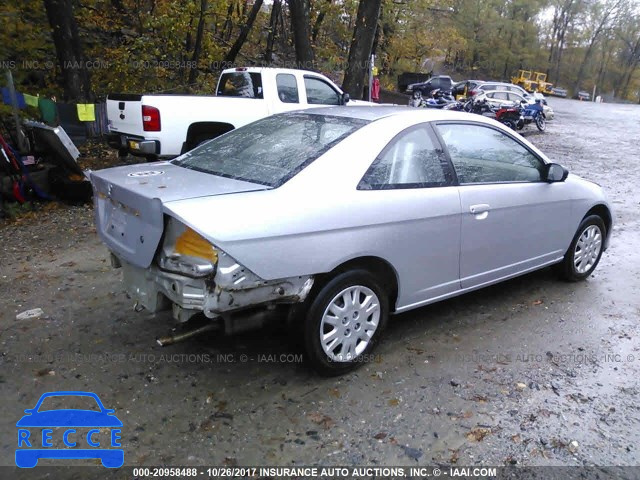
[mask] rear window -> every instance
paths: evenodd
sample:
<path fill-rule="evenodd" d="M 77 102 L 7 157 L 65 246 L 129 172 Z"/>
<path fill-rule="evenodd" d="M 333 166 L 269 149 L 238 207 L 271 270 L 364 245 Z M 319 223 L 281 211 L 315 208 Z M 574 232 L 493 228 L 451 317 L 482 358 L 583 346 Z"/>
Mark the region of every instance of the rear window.
<path fill-rule="evenodd" d="M 271 116 L 232 131 L 203 144 L 173 161 L 174 164 L 214 175 L 275 187 L 282 185 L 333 146 L 369 122 L 364 120 L 337 116 L 296 113 Z"/>
<path fill-rule="evenodd" d="M 263 92 L 261 74 L 253 72 L 230 72 L 222 75 L 218 84 L 217 96 L 224 96 L 263 99 Z"/>

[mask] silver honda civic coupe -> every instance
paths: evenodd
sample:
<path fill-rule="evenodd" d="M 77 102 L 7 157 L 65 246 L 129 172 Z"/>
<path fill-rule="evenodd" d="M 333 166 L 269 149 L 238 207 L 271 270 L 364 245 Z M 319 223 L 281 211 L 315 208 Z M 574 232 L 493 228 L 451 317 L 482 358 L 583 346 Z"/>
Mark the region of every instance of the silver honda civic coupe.
<path fill-rule="evenodd" d="M 593 272 L 609 242 L 614 218 L 601 187 L 570 173 L 516 133 L 489 118 L 458 112 L 380 106 L 319 108 L 271 116 L 220 136 L 173 160 L 113 168 L 91 173 L 98 233 L 111 252 L 112 265 L 122 268 L 125 287 L 138 306 L 153 312 L 172 308 L 175 319 L 184 322 L 196 315 L 218 322 L 226 335 L 278 321 L 297 334 L 310 364 L 322 374 L 341 374 L 361 364 L 380 337 L 391 314 L 400 313 L 552 265 L 568 281 L 584 280 Z"/>

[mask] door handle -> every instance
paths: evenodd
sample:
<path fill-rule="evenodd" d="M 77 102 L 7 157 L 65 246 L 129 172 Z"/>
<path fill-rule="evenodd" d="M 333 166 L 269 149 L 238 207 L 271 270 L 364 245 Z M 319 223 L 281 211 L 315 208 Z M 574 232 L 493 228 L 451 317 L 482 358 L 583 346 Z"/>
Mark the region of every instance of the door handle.
<path fill-rule="evenodd" d="M 476 216 L 474 217 L 479 220 L 483 220 L 487 218 L 490 210 L 490 205 L 488 204 L 477 204 L 475 205 L 471 205 L 470 208 L 470 213 Z"/>
<path fill-rule="evenodd" d="M 487 212 L 491 209 L 489 204 L 477 204 L 475 205 L 471 205 L 470 208 L 470 213 L 474 214 L 478 214 Z"/>

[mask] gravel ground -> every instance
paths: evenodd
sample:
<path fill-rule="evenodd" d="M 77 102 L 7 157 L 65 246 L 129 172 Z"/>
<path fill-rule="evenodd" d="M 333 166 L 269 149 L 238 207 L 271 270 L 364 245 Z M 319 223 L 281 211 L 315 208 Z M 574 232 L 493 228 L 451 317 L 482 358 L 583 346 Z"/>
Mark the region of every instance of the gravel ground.
<path fill-rule="evenodd" d="M 605 187 L 615 209 L 616 223 L 611 246 L 589 281 L 573 285 L 557 281 L 548 269 L 393 318 L 375 361 L 341 378 L 324 379 L 311 374 L 289 348 L 283 333 L 264 331 L 228 338 L 207 335 L 162 349 L 154 340 L 175 326 L 170 318 L 135 312 L 122 291 L 118 271 L 111 270 L 106 249 L 96 237 L 90 206 L 50 208 L 0 227 L 0 311 L 0 397 L 5 413 L 0 420 L 0 465 L 14 465 L 16 423 L 25 408 L 31 408 L 43 392 L 66 389 L 95 391 L 123 422 L 125 465 L 552 465 L 639 465 L 640 457 L 639 371 L 640 255 L 638 134 L 640 125 L 639 106 L 584 103 L 571 100 L 550 99 L 557 116 L 543 135 L 530 128 L 524 134 L 557 162 Z M 45 313 L 38 319 L 16 320 L 16 314 L 39 306 Z M 37 467 L 31 475 L 46 475 Z M 53 478 L 67 477 L 59 470 Z"/>

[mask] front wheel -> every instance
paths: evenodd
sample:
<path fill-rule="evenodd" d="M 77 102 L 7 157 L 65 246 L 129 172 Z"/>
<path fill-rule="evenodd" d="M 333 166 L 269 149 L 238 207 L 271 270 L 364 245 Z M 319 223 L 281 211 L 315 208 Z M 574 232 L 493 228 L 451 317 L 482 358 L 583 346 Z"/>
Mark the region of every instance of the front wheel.
<path fill-rule="evenodd" d="M 320 374 L 329 376 L 340 375 L 356 368 L 365 361 L 380 337 L 386 325 L 389 314 L 388 295 L 378 284 L 375 278 L 368 271 L 358 269 L 339 274 L 323 286 L 313 300 L 307 311 L 304 326 L 304 340 L 307 359 Z"/>
<path fill-rule="evenodd" d="M 582 221 L 562 262 L 558 266 L 558 271 L 563 279 L 573 282 L 583 280 L 590 276 L 595 269 L 602 255 L 606 233 L 606 229 L 603 221 L 601 217 L 596 215 L 590 215 Z"/>
<path fill-rule="evenodd" d="M 539 114 L 541 115 L 538 115 L 535 121 L 536 123 L 536 127 L 537 127 L 539 131 L 544 132 L 546 128 L 546 120 L 544 116 L 545 115 Z"/>

